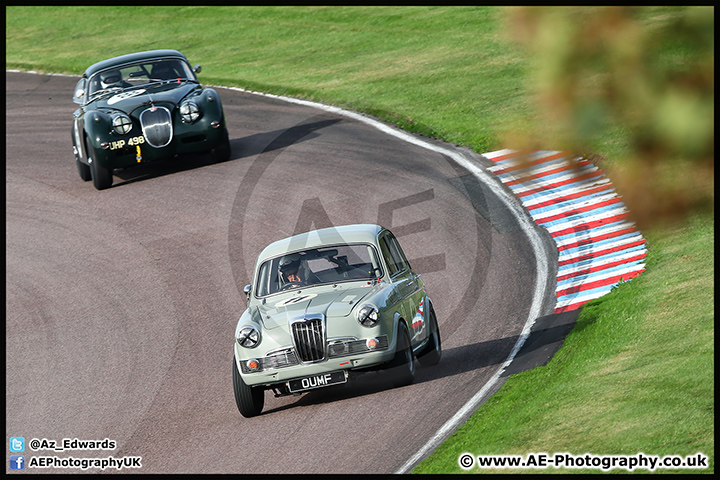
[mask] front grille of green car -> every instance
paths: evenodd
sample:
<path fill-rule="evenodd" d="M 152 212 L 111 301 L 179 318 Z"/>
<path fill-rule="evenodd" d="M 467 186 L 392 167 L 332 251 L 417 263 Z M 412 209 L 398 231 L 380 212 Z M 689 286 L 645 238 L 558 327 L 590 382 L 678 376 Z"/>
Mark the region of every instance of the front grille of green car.
<path fill-rule="evenodd" d="M 163 107 L 156 107 L 154 106 L 140 113 L 140 119 L 141 125 L 146 142 L 150 145 L 157 148 L 163 147 L 169 144 L 172 139 L 173 134 L 172 123 L 172 119 L 169 110 Z"/>
<path fill-rule="evenodd" d="M 304 363 L 309 363 L 318 362 L 324 360 L 326 356 L 326 345 L 324 327 L 324 320 L 322 316 L 318 315 L 317 316 L 306 318 L 291 323 L 292 335 L 296 353 L 300 361 Z"/>

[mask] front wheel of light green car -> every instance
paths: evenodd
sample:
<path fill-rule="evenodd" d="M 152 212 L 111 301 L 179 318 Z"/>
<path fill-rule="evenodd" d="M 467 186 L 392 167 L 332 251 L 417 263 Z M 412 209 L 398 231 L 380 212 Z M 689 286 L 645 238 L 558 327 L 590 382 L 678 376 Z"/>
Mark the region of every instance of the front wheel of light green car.
<path fill-rule="evenodd" d="M 239 372 L 234 357 L 233 359 L 233 385 L 235 398 L 238 409 L 243 416 L 247 418 L 253 417 L 260 414 L 264 406 L 264 389 L 261 387 L 256 387 L 248 386 L 243 380 Z"/>

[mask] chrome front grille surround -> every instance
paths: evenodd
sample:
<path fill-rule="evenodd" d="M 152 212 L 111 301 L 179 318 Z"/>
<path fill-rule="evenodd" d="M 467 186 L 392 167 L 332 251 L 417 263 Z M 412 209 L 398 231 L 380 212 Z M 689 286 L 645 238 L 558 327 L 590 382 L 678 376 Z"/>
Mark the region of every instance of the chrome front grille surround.
<path fill-rule="evenodd" d="M 329 343 L 329 358 L 335 358 L 352 355 L 384 350 L 388 349 L 388 337 L 384 335 L 376 338 L 377 344 L 372 348 L 368 347 L 367 339 L 343 339 L 331 341 Z"/>
<path fill-rule="evenodd" d="M 307 316 L 291 323 L 291 329 L 293 342 L 298 359 L 303 363 L 313 363 L 325 360 L 326 354 L 325 320 L 323 315 L 316 315 L 312 316 Z"/>
<path fill-rule="evenodd" d="M 271 352 L 265 357 L 256 359 L 259 365 L 257 369 L 250 369 L 247 365 L 247 361 L 240 362 L 241 368 L 243 373 L 250 373 L 263 371 L 287 367 L 299 364 L 296 354 L 292 348 L 286 348 L 279 351 Z"/>
<path fill-rule="evenodd" d="M 378 351 L 387 350 L 388 346 L 388 337 L 385 335 L 374 338 L 377 342 L 376 346 L 371 349 L 368 345 L 368 339 L 358 339 L 354 337 L 332 338 L 327 343 L 327 358 L 331 359 L 366 353 L 373 351 Z M 242 373 L 254 373 L 300 365 L 301 361 L 296 353 L 295 347 L 284 347 L 268 353 L 267 356 L 253 359 L 258 362 L 258 368 L 250 369 L 247 365 L 247 359 L 240 362 Z M 298 331 L 309 329 L 298 326 Z M 304 359 L 301 363 L 310 363 Z"/>
<path fill-rule="evenodd" d="M 164 147 L 170 143 L 173 137 L 173 129 L 171 113 L 167 108 L 154 106 L 143 111 L 140 115 L 140 121 L 145 140 L 150 145 L 157 148 Z"/>

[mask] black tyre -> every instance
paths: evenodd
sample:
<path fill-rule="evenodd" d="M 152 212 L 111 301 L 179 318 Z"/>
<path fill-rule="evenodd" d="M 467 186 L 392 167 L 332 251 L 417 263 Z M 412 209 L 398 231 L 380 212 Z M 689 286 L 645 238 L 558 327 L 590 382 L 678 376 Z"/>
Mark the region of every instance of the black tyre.
<path fill-rule="evenodd" d="M 112 184 L 113 178 L 112 173 L 112 169 L 101 167 L 94 159 L 94 150 L 89 140 L 86 137 L 86 146 L 88 162 L 90 163 L 90 167 L 89 167 L 94 187 L 98 190 L 108 189 Z"/>
<path fill-rule="evenodd" d="M 216 148 L 212 149 L 210 153 L 213 163 L 219 163 L 224 162 L 229 160 L 231 155 L 231 150 L 229 140 L 229 135 L 227 129 L 224 130 L 223 141 Z"/>
<path fill-rule="evenodd" d="M 431 305 L 429 319 L 430 335 L 430 339 L 427 345 L 421 354 L 417 358 L 421 366 L 426 367 L 436 365 L 440 361 L 442 352 L 441 341 L 436 316 L 434 310 Z"/>
<path fill-rule="evenodd" d="M 260 414 L 264 406 L 264 389 L 261 387 L 252 387 L 245 384 L 239 372 L 234 357 L 233 360 L 233 385 L 235 398 L 238 409 L 243 416 L 247 418 L 253 417 Z"/>
<path fill-rule="evenodd" d="M 401 321 L 398 328 L 398 335 L 396 351 L 395 355 L 386 368 L 390 383 L 394 387 L 406 386 L 413 382 L 415 373 L 415 367 L 413 354 L 407 325 Z"/>
<path fill-rule="evenodd" d="M 88 166 L 76 158 L 76 162 L 78 171 L 80 178 L 84 181 L 88 181 L 92 179 L 91 174 L 89 166 Z"/>

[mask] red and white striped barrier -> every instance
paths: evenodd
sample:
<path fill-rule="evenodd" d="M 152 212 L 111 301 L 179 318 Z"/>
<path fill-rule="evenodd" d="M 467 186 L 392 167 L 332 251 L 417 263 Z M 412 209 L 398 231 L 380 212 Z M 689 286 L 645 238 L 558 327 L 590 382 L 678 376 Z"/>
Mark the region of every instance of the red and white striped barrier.
<path fill-rule="evenodd" d="M 489 168 L 519 199 L 537 224 L 546 228 L 557 244 L 559 255 L 555 313 L 576 309 L 588 301 L 603 296 L 619 283 L 636 277 L 645 270 L 644 260 L 646 256 L 645 240 L 632 222 L 628 221 L 628 210 L 609 180 L 600 169 L 584 158 L 567 152 L 553 151 L 538 151 L 524 152 L 501 150 L 483 155 L 496 164 Z"/>

